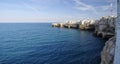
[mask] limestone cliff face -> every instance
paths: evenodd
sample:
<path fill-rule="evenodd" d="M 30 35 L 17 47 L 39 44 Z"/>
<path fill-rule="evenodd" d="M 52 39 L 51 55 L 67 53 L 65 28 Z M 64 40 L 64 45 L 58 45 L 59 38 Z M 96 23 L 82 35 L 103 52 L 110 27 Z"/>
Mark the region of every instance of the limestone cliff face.
<path fill-rule="evenodd" d="M 97 22 L 95 26 L 95 34 L 98 36 L 102 36 L 104 38 L 109 38 L 114 36 L 115 34 L 115 27 L 116 17 L 114 16 L 105 16 L 107 17 L 103 17 L 99 20 Z"/>
<path fill-rule="evenodd" d="M 79 28 L 85 30 L 91 30 L 95 28 L 94 24 L 95 26 L 95 21 L 90 19 L 84 19 L 86 20 L 82 20 L 79 25 Z"/>
<path fill-rule="evenodd" d="M 115 51 L 115 43 L 116 39 L 117 38 L 113 37 L 111 38 L 106 42 L 103 50 L 101 54 L 101 64 L 113 64 Z"/>

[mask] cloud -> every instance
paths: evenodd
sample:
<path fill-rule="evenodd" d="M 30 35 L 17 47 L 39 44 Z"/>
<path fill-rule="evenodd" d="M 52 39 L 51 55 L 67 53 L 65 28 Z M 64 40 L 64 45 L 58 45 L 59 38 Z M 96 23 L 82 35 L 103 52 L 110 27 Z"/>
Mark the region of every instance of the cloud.
<path fill-rule="evenodd" d="M 118 9 L 116 7 L 118 6 L 116 5 L 116 1 L 113 0 L 105 0 L 105 2 L 104 3 L 106 3 L 106 4 L 102 4 L 104 2 L 99 0 L 95 0 L 95 1 L 99 1 L 97 2 L 99 5 L 96 6 L 94 4 L 92 5 L 92 4 L 87 4 L 84 2 L 81 1 L 81 0 L 73 0 L 75 2 L 75 8 L 82 11 L 86 11 L 86 12 L 92 12 L 98 15 L 98 14 L 100 15 L 103 14 L 104 15 L 104 14 L 110 15 L 110 12 L 112 7 L 113 12 L 111 13 L 116 14 L 117 13 L 116 10 Z M 93 3 L 95 3 L 94 0 L 93 0 Z M 100 3 L 99 3 L 100 2 Z"/>
<path fill-rule="evenodd" d="M 32 10 L 37 13 L 39 13 L 39 10 L 36 8 L 27 3 L 23 1 L 22 0 L 22 4 L 27 8 Z"/>
<path fill-rule="evenodd" d="M 82 0 L 72 0 L 76 3 L 76 7 L 75 8 L 79 10 L 86 11 L 92 11 L 97 14 L 97 12 L 94 6 L 86 4 L 86 3 L 80 1 Z"/>
<path fill-rule="evenodd" d="M 111 9 L 114 13 L 118 13 L 114 11 L 117 11 L 117 5 L 115 4 L 110 3 L 112 4 L 102 5 L 95 8 L 101 10 L 99 11 L 107 12 L 111 12 Z"/>
<path fill-rule="evenodd" d="M 110 9 L 110 5 L 106 5 L 97 7 L 95 8 L 99 9 L 103 11 L 106 11 Z"/>
<path fill-rule="evenodd" d="M 47 4 L 52 4 L 55 3 L 53 4 L 58 3 L 62 0 L 30 0 L 30 1 L 38 3 Z"/>

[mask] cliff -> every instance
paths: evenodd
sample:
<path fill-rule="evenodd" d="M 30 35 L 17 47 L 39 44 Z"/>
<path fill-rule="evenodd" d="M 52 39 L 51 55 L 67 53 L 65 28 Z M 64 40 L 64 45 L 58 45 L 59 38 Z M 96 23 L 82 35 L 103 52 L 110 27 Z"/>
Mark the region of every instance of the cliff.
<path fill-rule="evenodd" d="M 110 38 L 114 36 L 115 34 L 115 25 L 116 17 L 114 16 L 105 16 L 107 17 L 103 17 L 99 20 L 98 21 L 95 26 L 95 34 L 98 36 L 102 36 L 102 38 Z"/>
<path fill-rule="evenodd" d="M 102 52 L 101 55 L 101 64 L 113 64 L 115 52 L 115 43 L 116 39 L 117 38 L 113 37 L 111 38 L 106 42 Z"/>
<path fill-rule="evenodd" d="M 76 21 L 69 21 L 65 23 L 52 23 L 52 27 L 60 27 L 71 28 L 75 28 L 83 30 L 94 30 L 95 28 L 95 20 L 87 19 L 79 21 L 78 22 Z"/>
<path fill-rule="evenodd" d="M 106 39 L 110 38 L 105 44 L 105 45 L 101 54 L 101 64 L 113 64 L 115 52 L 115 44 L 116 38 L 112 36 L 116 35 L 115 34 L 115 26 L 116 18 L 118 17 L 112 16 L 105 16 L 107 17 L 102 17 L 101 19 L 96 21 L 87 19 L 83 20 L 79 22 L 74 23 L 72 22 L 68 22 L 63 25 L 57 24 L 53 24 L 53 26 L 59 26 L 57 27 L 63 26 L 69 28 L 76 28 L 84 30 L 91 30 L 94 29 L 92 30 L 96 29 L 95 30 L 94 34 L 98 36 L 102 36 L 102 38 L 108 38 Z"/>
<path fill-rule="evenodd" d="M 86 19 L 84 20 L 82 20 L 79 24 L 79 29 L 86 30 L 94 30 L 95 26 L 94 27 L 95 21 L 94 20 Z"/>

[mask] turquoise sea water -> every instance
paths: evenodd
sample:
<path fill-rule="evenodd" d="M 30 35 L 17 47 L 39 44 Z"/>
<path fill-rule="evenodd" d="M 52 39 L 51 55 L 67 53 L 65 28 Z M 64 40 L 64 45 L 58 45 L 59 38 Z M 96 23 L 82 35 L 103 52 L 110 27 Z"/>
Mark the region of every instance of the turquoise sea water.
<path fill-rule="evenodd" d="M 106 41 L 101 38 L 95 37 L 91 34 L 94 32 L 90 31 L 81 31 L 77 29 L 56 28 L 51 27 L 51 24 L 49 23 L 1 23 L 0 26 L 0 64 L 100 64 L 100 54 L 103 48 L 105 42 Z"/>

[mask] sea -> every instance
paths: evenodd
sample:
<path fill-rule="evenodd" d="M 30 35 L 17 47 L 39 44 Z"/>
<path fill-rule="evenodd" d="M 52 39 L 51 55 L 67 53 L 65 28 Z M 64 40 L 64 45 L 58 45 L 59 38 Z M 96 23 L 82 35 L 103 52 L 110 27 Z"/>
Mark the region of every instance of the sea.
<path fill-rule="evenodd" d="M 0 64 L 100 64 L 101 58 L 101 52 L 105 44 L 106 40 L 99 37 L 93 36 L 93 31 L 88 31 L 76 29 L 61 28 L 53 27 L 52 28 L 51 23 L 0 23 Z"/>

